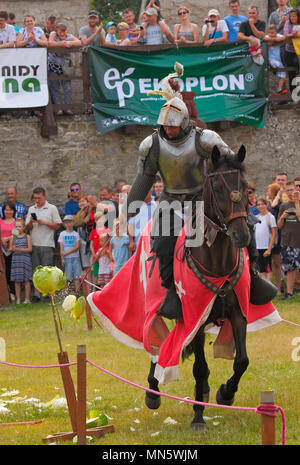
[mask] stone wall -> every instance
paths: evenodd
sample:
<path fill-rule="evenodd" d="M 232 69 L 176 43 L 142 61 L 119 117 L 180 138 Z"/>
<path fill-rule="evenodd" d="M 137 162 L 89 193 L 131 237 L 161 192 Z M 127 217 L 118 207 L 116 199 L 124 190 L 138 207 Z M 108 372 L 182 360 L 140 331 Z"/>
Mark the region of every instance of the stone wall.
<path fill-rule="evenodd" d="M 48 139 L 40 137 L 41 121 L 36 118 L 17 115 L 9 121 L 4 115 L 0 115 L 0 151 L 1 155 L 0 174 L 0 200 L 4 199 L 6 186 L 16 185 L 19 192 L 19 199 L 30 205 L 32 189 L 38 186 L 45 186 L 49 201 L 59 206 L 64 205 L 70 183 L 78 180 L 82 185 L 84 192 L 97 195 L 101 185 L 112 184 L 116 178 L 121 177 L 131 183 L 135 176 L 139 142 L 153 130 L 149 127 L 139 127 L 133 135 L 126 135 L 122 129 L 102 135 L 98 134 L 93 116 L 85 116 L 63 117 L 58 119 L 58 135 Z M 247 162 L 248 179 L 256 182 L 259 193 L 263 193 L 265 186 L 271 182 L 278 170 L 286 170 L 291 178 L 300 175 L 299 134 L 300 111 L 299 107 L 278 110 L 274 113 L 269 112 L 266 128 L 261 129 L 235 124 L 230 129 L 219 131 L 222 137 L 232 148 L 244 143 L 247 149 Z M 39 24 L 43 24 L 50 14 L 54 14 L 70 25 L 70 30 L 75 33 L 84 22 L 90 5 L 88 0 L 49 0 L 44 2 L 35 0 L 27 1 L 11 0 L 1 2 L 1 8 L 16 13 L 18 23 L 22 24 L 24 14 L 29 11 L 39 19 Z M 191 7 L 193 20 L 201 23 L 212 4 L 205 0 L 189 0 L 185 3 Z M 164 15 L 170 25 L 176 22 L 176 9 L 185 1 L 177 0 L 161 0 Z M 256 4 L 261 8 L 261 18 L 266 19 L 267 13 L 267 2 L 263 0 L 256 0 Z M 222 16 L 228 13 L 227 1 L 217 1 Z M 242 10 L 245 14 L 252 1 L 244 0 Z"/>
<path fill-rule="evenodd" d="M 19 27 L 23 27 L 24 21 L 24 15 L 28 13 L 32 14 L 35 18 L 36 24 L 41 27 L 45 26 L 47 18 L 51 15 L 53 15 L 57 17 L 59 21 L 68 25 L 69 32 L 75 35 L 79 33 L 79 28 L 86 24 L 86 20 L 89 9 L 90 0 L 30 0 L 5 0 L 1 2 L 1 10 L 15 13 L 16 17 L 16 23 Z"/>
<path fill-rule="evenodd" d="M 42 186 L 46 188 L 49 200 L 60 207 L 65 202 L 68 189 L 71 182 L 79 181 L 82 185 L 84 192 L 97 195 L 101 185 L 112 184 L 116 178 L 123 177 L 131 184 L 135 176 L 139 142 L 153 131 L 151 127 L 138 127 L 134 135 L 126 135 L 122 129 L 102 135 L 97 134 L 96 124 L 92 116 L 77 116 L 73 118 L 63 117 L 58 120 L 58 135 L 45 139 L 40 136 L 40 121 L 34 117 L 22 117 L 6 120 L 3 115 L 1 119 L 1 127 L 0 150 L 2 163 L 0 165 L 0 201 L 4 198 L 5 188 L 9 185 L 17 185 L 19 193 L 19 198 L 29 205 L 33 187 Z M 243 142 L 247 150 L 247 177 L 256 183 L 259 192 L 264 194 L 265 186 L 271 182 L 278 170 L 286 170 L 291 179 L 300 174 L 299 137 L 300 107 L 269 113 L 266 127 L 262 129 L 236 124 L 228 130 L 218 131 L 223 139 L 232 147 L 238 148 Z"/>

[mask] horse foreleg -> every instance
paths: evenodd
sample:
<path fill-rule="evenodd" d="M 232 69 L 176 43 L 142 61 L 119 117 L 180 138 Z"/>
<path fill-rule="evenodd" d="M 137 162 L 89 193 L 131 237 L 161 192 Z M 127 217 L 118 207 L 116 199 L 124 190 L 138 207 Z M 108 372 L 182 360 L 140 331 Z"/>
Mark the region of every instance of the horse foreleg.
<path fill-rule="evenodd" d="M 247 322 L 245 318 L 242 314 L 239 308 L 234 312 L 232 312 L 231 321 L 236 350 L 236 354 L 233 365 L 234 375 L 228 380 L 226 384 L 222 384 L 216 395 L 217 404 L 229 405 L 233 405 L 235 394 L 238 389 L 238 385 L 241 378 L 248 366 L 249 362 L 246 350 L 246 342 Z"/>
<path fill-rule="evenodd" d="M 149 409 L 157 409 L 159 408 L 161 403 L 161 399 L 160 395 L 159 395 L 146 391 L 145 401 L 146 405 Z M 149 388 L 156 391 L 159 391 L 158 385 L 158 381 L 154 376 L 155 366 L 156 368 L 156 363 L 151 362 L 150 371 L 148 377 Z"/>
<path fill-rule="evenodd" d="M 195 358 L 195 361 L 193 367 L 193 374 L 196 382 L 195 387 L 195 400 L 202 402 L 208 402 L 209 398 L 209 390 L 208 378 L 210 373 L 208 367 L 205 357 L 204 346 L 205 340 L 205 336 L 203 332 L 197 334 L 193 342 Z M 204 406 L 195 404 L 194 403 L 193 407 L 195 415 L 191 423 L 190 428 L 196 430 L 205 429 L 206 424 L 203 417 Z"/>

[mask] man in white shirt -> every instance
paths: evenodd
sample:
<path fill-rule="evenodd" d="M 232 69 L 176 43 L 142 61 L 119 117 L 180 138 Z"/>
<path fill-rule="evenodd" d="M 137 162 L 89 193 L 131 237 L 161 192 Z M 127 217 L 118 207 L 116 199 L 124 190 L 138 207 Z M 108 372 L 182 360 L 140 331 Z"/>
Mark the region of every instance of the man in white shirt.
<path fill-rule="evenodd" d="M 145 199 L 141 206 L 139 213 L 135 216 L 129 219 L 128 224 L 128 233 L 130 241 L 129 245 L 129 249 L 132 253 L 137 247 L 140 236 L 147 224 L 152 218 L 154 212 L 157 207 L 157 203 L 153 200 L 152 195 L 152 189 L 151 189 Z"/>
<path fill-rule="evenodd" d="M 26 220 L 27 229 L 30 233 L 32 241 L 32 257 L 33 269 L 40 265 L 43 266 L 52 266 L 55 246 L 54 235 L 54 231 L 59 229 L 62 222 L 57 207 L 47 202 L 45 189 L 40 187 L 33 189 L 33 199 L 34 205 L 29 208 Z M 40 293 L 35 289 L 34 295 L 32 301 L 35 302 L 39 302 L 41 297 Z"/>
<path fill-rule="evenodd" d="M 15 30 L 13 26 L 9 24 L 5 24 L 8 19 L 8 15 L 5 11 L 1 11 L 0 14 L 0 48 L 13 48 L 16 40 L 16 34 Z"/>
<path fill-rule="evenodd" d="M 204 20 L 205 24 L 203 25 L 202 32 L 204 43 L 204 45 L 208 46 L 217 43 L 223 43 L 228 41 L 228 32 L 229 30 L 226 22 L 220 19 L 220 12 L 216 9 L 211 9 L 208 13 L 208 17 Z"/>

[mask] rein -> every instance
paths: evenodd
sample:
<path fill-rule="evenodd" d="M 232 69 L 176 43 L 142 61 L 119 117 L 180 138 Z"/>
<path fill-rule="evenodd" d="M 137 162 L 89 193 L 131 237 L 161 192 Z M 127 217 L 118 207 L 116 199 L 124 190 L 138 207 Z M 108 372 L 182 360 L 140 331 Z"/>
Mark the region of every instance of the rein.
<path fill-rule="evenodd" d="M 221 172 L 217 171 L 207 174 L 203 190 L 208 193 L 209 199 L 213 209 L 216 213 L 219 223 L 218 224 L 206 215 L 204 215 L 206 230 L 210 228 L 210 234 L 213 239 L 206 242 L 209 248 L 213 243 L 218 231 L 228 235 L 228 224 L 236 218 L 247 218 L 247 214 L 246 209 L 242 202 L 241 181 L 240 171 L 237 169 L 233 169 Z M 190 247 L 185 249 L 184 257 L 186 258 L 189 267 L 204 286 L 223 299 L 223 318 L 224 316 L 224 297 L 231 291 L 232 291 L 242 276 L 244 264 L 244 255 L 240 248 L 237 252 L 236 263 L 233 269 L 227 277 L 223 285 L 219 287 L 209 280 L 209 278 L 219 278 L 221 277 L 205 269 L 201 263 L 193 256 Z M 213 189 L 212 180 L 215 176 L 219 176 L 225 188 L 229 193 L 231 202 L 231 213 L 224 218 L 219 206 Z M 229 174 L 237 174 L 237 185 L 236 190 L 232 190 L 224 177 Z M 206 235 L 209 236 L 209 230 Z"/>

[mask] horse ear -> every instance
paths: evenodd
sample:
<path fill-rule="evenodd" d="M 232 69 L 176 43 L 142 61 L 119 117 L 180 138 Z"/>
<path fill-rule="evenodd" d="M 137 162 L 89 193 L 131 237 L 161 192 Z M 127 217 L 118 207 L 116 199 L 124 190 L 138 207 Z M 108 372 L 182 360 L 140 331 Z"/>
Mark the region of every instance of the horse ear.
<path fill-rule="evenodd" d="M 213 148 L 211 156 L 212 163 L 215 165 L 219 160 L 220 158 L 220 153 L 219 148 L 215 145 Z"/>
<path fill-rule="evenodd" d="M 246 149 L 244 145 L 241 145 L 241 146 L 236 156 L 237 156 L 238 159 L 240 163 L 244 163 L 243 162 L 246 156 Z"/>

